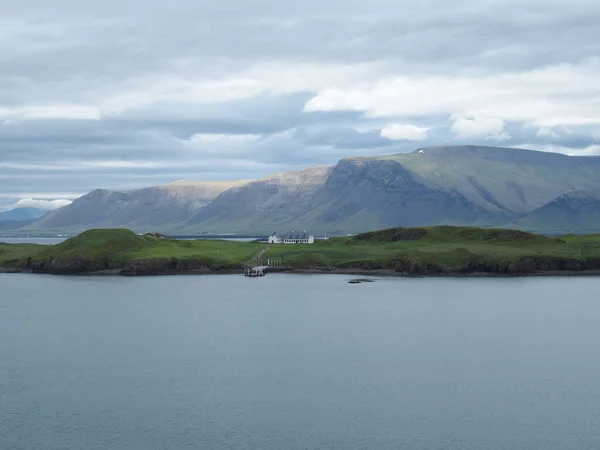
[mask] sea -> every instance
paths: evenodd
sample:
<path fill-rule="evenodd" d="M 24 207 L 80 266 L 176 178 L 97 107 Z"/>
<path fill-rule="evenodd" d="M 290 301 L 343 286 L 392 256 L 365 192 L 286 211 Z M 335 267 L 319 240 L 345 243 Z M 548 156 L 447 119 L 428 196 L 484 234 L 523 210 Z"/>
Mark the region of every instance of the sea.
<path fill-rule="evenodd" d="M 169 276 L 136 278 L 2 274 L 0 278 L 0 450 L 125 449 L 129 450 L 250 449 L 572 450 L 600 449 L 600 278 L 377 278 L 374 283 L 348 284 L 350 276 L 274 274 L 255 279 L 236 275 Z"/>

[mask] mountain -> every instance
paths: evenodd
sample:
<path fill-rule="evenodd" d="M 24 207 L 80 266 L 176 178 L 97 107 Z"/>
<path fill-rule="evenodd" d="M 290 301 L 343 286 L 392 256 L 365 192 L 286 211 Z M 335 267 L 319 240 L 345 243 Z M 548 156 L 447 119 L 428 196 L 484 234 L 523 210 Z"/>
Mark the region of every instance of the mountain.
<path fill-rule="evenodd" d="M 48 212 L 42 209 L 34 208 L 29 208 L 25 207 L 23 208 L 17 208 L 2 212 L 0 212 L 0 221 L 25 221 L 40 218 Z"/>
<path fill-rule="evenodd" d="M 519 227 L 531 229 L 546 229 L 553 228 L 561 231 L 596 232 L 600 231 L 600 189 L 593 190 L 584 190 L 568 192 L 559 196 L 554 200 L 524 216 L 515 221 L 513 225 Z"/>
<path fill-rule="evenodd" d="M 190 218 L 208 204 L 220 193 L 235 186 L 244 185 L 244 181 L 232 182 L 178 182 L 172 184 L 129 191 L 114 191 L 97 189 L 77 199 L 69 205 L 56 210 L 27 226 L 30 229 L 53 229 L 57 230 L 76 229 L 129 227 L 136 230 L 165 229 Z"/>
<path fill-rule="evenodd" d="M 508 148 L 469 146 L 420 148 L 411 153 L 367 158 L 346 158 L 330 169 L 321 168 L 320 177 L 314 177 L 309 185 L 286 186 L 277 179 L 255 182 L 222 194 L 185 225 L 204 232 L 218 230 L 236 232 L 252 230 L 266 232 L 303 229 L 320 230 L 329 229 L 331 233 L 346 233 L 397 226 L 421 226 L 438 224 L 500 226 L 540 207 L 567 191 L 600 187 L 600 158 L 572 156 Z"/>
<path fill-rule="evenodd" d="M 305 229 L 316 229 L 323 230 L 328 227 L 331 233 L 375 229 L 390 226 L 473 223 L 490 221 L 495 214 L 476 204 L 458 192 L 425 185 L 412 173 L 394 161 L 370 158 L 344 159 L 332 168 L 316 168 L 277 176 L 245 185 L 222 193 L 206 208 L 186 223 L 204 231 L 218 230 L 235 232 L 246 231 L 264 232 Z"/>
<path fill-rule="evenodd" d="M 107 227 L 128 227 L 134 229 L 183 233 L 214 232 L 265 234 L 306 229 L 318 235 L 326 229 L 330 235 L 352 233 L 389 227 L 438 225 L 511 226 L 537 229 L 570 229 L 574 218 L 559 214 L 555 202 L 572 192 L 586 193 L 588 205 L 585 213 L 583 202 L 578 208 L 577 228 L 594 223 L 595 198 L 590 193 L 600 189 L 600 157 L 580 157 L 510 148 L 474 146 L 442 146 L 418 149 L 413 152 L 375 157 L 345 158 L 332 167 L 317 167 L 274 175 L 261 180 L 223 183 L 183 183 L 124 192 L 97 190 L 29 225 L 29 229 L 53 229 Z"/>
<path fill-rule="evenodd" d="M 331 167 L 317 167 L 275 175 L 227 190 L 219 195 L 205 208 L 184 223 L 188 227 L 200 227 L 205 230 L 216 231 L 224 231 L 249 232 L 256 231 L 263 232 L 267 229 L 283 223 L 298 223 L 298 218 L 313 208 L 312 200 L 317 191 L 322 187 L 330 175 Z"/>
<path fill-rule="evenodd" d="M 10 231 L 19 230 L 34 222 L 34 221 L 35 220 L 32 219 L 28 220 L 21 221 L 9 220 L 4 220 L 0 221 L 0 231 Z"/>
<path fill-rule="evenodd" d="M 452 146 L 419 149 L 412 153 L 392 155 L 380 158 L 397 162 L 419 177 L 425 185 L 447 190 L 454 189 L 479 205 L 491 211 L 501 211 L 518 214 L 529 212 L 544 205 L 563 193 L 600 187 L 600 157 L 569 156 L 561 154 L 509 148 L 473 146 Z"/>

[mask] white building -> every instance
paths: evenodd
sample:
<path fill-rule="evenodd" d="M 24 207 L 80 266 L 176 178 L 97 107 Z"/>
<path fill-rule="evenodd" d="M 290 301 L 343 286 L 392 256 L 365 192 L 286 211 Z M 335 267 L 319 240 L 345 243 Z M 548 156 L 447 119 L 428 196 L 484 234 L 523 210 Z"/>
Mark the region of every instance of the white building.
<path fill-rule="evenodd" d="M 295 233 L 293 232 L 285 236 L 280 236 L 275 233 L 269 237 L 268 243 L 273 244 L 314 244 L 314 236 L 309 235 L 305 232 L 301 233 Z"/>

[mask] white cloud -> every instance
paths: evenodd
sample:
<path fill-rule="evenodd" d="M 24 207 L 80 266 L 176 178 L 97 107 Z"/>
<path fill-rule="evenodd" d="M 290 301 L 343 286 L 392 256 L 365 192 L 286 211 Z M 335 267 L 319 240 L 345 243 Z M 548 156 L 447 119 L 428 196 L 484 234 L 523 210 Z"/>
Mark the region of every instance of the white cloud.
<path fill-rule="evenodd" d="M 73 171 L 103 169 L 146 169 L 166 167 L 177 167 L 181 165 L 173 162 L 165 162 L 130 160 L 91 160 L 89 161 L 57 161 L 50 163 L 20 163 L 0 162 L 0 169 L 8 169 L 26 171 Z"/>
<path fill-rule="evenodd" d="M 363 80 L 360 84 L 340 86 L 340 84 L 325 87 L 305 104 L 305 111 L 354 111 L 363 112 L 369 117 L 379 118 L 390 117 L 419 117 L 444 114 L 465 117 L 493 117 L 506 121 L 519 121 L 539 127 L 600 124 L 600 98 L 597 91 L 592 88 L 600 77 L 600 59 L 577 65 L 562 65 L 524 72 L 513 72 L 483 76 L 406 76 L 394 79 L 381 73 L 377 79 Z"/>
<path fill-rule="evenodd" d="M 32 194 L 11 197 L 7 204 L 41 191 L 86 191 L 98 187 L 121 189 L 191 178 L 261 177 L 276 164 L 298 167 L 332 163 L 349 154 L 382 152 L 380 134 L 394 140 L 394 151 L 413 151 L 412 137 L 422 148 L 449 138 L 449 128 L 457 118 L 476 118 L 475 123 L 455 125 L 473 143 L 503 140 L 503 144 L 550 141 L 535 133 L 545 127 L 560 135 L 560 144 L 586 145 L 593 142 L 590 131 L 600 126 L 600 61 L 596 47 L 599 0 L 577 0 L 575 7 L 564 0 L 486 0 L 475 9 L 471 2 L 438 0 L 423 2 L 373 0 L 283 2 L 230 0 L 211 2 L 184 0 L 174 8 L 169 3 L 107 0 L 97 3 L 58 0 L 38 1 L 35 9 L 16 1 L 0 18 L 0 41 L 12 43 L 0 50 L 0 200 L 25 189 Z M 480 118 L 495 118 L 507 125 L 491 134 L 483 134 Z M 557 27 L 566 30 L 569 39 L 554 39 Z M 418 124 L 428 132 L 400 126 L 404 124 Z M 358 137 L 353 130 L 373 130 Z M 570 126 L 576 133 L 569 137 L 564 127 Z M 507 39 L 506 29 L 519 39 Z M 235 137 L 230 133 L 256 133 Z M 509 128 L 514 139 L 506 142 Z"/>
<path fill-rule="evenodd" d="M 50 211 L 66 206 L 72 203 L 72 200 L 62 199 L 57 199 L 49 200 L 29 198 L 25 198 L 18 201 L 13 205 L 11 209 L 18 208 L 26 208 L 24 207 L 36 208 Z"/>
<path fill-rule="evenodd" d="M 548 127 L 541 127 L 536 134 L 539 137 L 543 137 L 558 138 L 559 136 L 552 128 Z"/>
<path fill-rule="evenodd" d="M 457 117 L 455 120 L 450 130 L 460 139 L 483 138 L 491 140 L 506 140 L 510 138 L 510 136 L 504 129 L 505 124 L 501 119 L 495 118 L 490 118 L 480 117 L 472 118 Z"/>
<path fill-rule="evenodd" d="M 596 130 L 591 133 L 592 138 L 596 140 L 600 141 L 600 130 Z"/>
<path fill-rule="evenodd" d="M 157 103 L 200 104 L 212 104 L 250 98 L 263 94 L 281 94 L 303 92 L 314 92 L 332 85 L 356 86 L 381 74 L 381 65 L 374 63 L 338 64 L 320 64 L 276 62 L 249 65 L 232 73 L 221 74 L 217 77 L 196 73 L 193 65 L 184 73 L 160 73 L 140 79 L 135 87 L 131 87 L 125 92 L 120 92 L 98 100 L 104 115 L 119 113 L 132 109 L 149 106 Z M 204 69 L 202 64 L 198 70 Z"/>
<path fill-rule="evenodd" d="M 260 138 L 260 135 L 248 134 L 227 134 L 205 133 L 200 133 L 192 136 L 189 140 L 193 142 L 202 143 L 200 142 L 213 143 L 217 142 L 224 143 L 241 143 L 254 142 Z"/>
<path fill-rule="evenodd" d="M 428 128 L 422 128 L 414 125 L 406 124 L 393 124 L 386 127 L 381 130 L 381 136 L 386 137 L 392 140 L 400 140 L 419 141 L 427 139 Z"/>
<path fill-rule="evenodd" d="M 10 124 L 16 119 L 51 119 L 96 120 L 101 117 L 101 113 L 99 109 L 93 106 L 71 105 L 59 104 L 61 105 L 28 106 L 16 108 L 0 108 L 0 117 L 7 117 L 13 120 L 4 121 L 5 124 Z"/>

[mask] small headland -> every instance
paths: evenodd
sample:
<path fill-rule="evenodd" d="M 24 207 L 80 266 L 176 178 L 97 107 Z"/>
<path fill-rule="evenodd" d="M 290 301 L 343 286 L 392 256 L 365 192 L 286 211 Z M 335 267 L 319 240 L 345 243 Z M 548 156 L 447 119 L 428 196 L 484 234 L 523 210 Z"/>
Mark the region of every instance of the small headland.
<path fill-rule="evenodd" d="M 266 264 L 265 273 L 289 272 L 296 273 L 340 273 L 360 276 L 387 275 L 414 276 L 519 276 L 554 275 L 600 275 L 600 235 L 551 237 L 515 230 L 444 226 L 437 227 L 395 228 L 359 234 L 351 237 L 335 238 L 310 244 L 281 244 L 269 245 L 258 242 L 237 242 L 221 240 L 179 240 L 147 235 L 142 236 L 125 229 L 107 229 L 89 230 L 60 244 L 49 246 L 26 244 L 0 244 L 0 272 L 25 272 L 59 274 L 138 275 L 150 275 L 232 273 L 244 274 L 247 268 Z M 268 261 L 277 261 L 277 265 L 269 267 Z"/>

